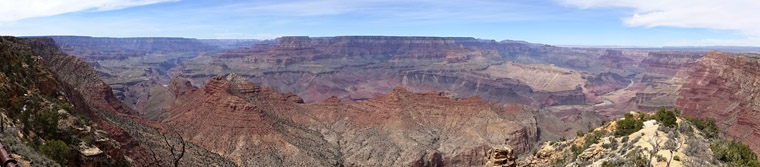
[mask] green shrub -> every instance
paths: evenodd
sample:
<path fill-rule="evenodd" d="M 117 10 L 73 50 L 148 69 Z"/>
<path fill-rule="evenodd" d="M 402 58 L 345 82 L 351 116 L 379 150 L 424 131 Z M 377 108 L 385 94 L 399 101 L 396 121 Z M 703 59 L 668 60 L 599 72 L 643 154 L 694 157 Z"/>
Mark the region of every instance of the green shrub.
<path fill-rule="evenodd" d="M 705 150 L 706 150 L 710 149 L 701 143 L 699 139 L 695 138 L 687 138 L 686 141 L 686 146 L 684 150 L 684 154 L 691 157 L 708 158 L 710 157 L 706 156 L 699 156 L 705 154 Z"/>
<path fill-rule="evenodd" d="M 39 148 L 39 152 L 60 164 L 64 166 L 67 161 L 67 156 L 69 155 L 70 149 L 63 141 L 57 140 L 51 140 L 46 143 Z"/>
<path fill-rule="evenodd" d="M 637 112 L 640 120 L 643 122 L 649 120 L 653 120 L 654 118 L 655 117 L 651 116 L 648 114 L 640 112 Z"/>
<path fill-rule="evenodd" d="M 72 105 L 68 103 L 63 103 L 59 106 L 61 106 L 61 108 L 71 113 L 72 112 L 74 111 Z"/>
<path fill-rule="evenodd" d="M 39 149 L 40 145 L 42 144 L 42 140 L 38 138 L 34 138 L 30 140 L 31 141 L 26 142 L 26 145 L 31 148 L 35 149 Z"/>
<path fill-rule="evenodd" d="M 719 131 L 714 118 L 698 118 L 687 116 L 685 118 L 694 125 L 697 129 L 701 131 L 706 138 L 713 138 L 718 137 Z"/>
<path fill-rule="evenodd" d="M 579 154 L 580 155 L 585 149 L 585 148 L 577 146 L 578 145 L 572 145 L 571 148 L 571 150 L 573 154 L 573 160 L 575 160 Z"/>
<path fill-rule="evenodd" d="M 673 160 L 678 161 L 680 161 L 680 157 L 677 155 L 673 155 Z"/>
<path fill-rule="evenodd" d="M 626 159 L 626 166 L 645 166 L 648 162 L 649 161 L 644 155 L 642 150 L 637 148 L 630 151 L 630 153 L 625 155 Z"/>
<path fill-rule="evenodd" d="M 679 125 L 678 129 L 682 134 L 686 134 L 688 136 L 693 136 L 693 129 L 691 124 L 687 122 L 683 122 Z"/>
<path fill-rule="evenodd" d="M 584 144 L 581 146 L 575 145 L 575 144 L 571 146 L 571 150 L 573 154 L 573 160 L 591 145 L 594 144 L 598 143 L 601 138 L 605 132 L 603 131 L 595 131 L 584 136 Z M 583 132 L 581 131 L 577 131 L 581 133 Z"/>
<path fill-rule="evenodd" d="M 663 125 L 669 128 L 675 128 L 677 125 L 676 119 L 676 115 L 675 111 L 668 110 L 664 107 L 660 107 L 654 116 L 653 115 L 654 120 L 656 120 L 662 124 Z"/>
<path fill-rule="evenodd" d="M 606 162 L 603 162 L 601 166 L 604 167 L 616 167 L 617 165 L 610 163 L 608 161 L 604 161 Z"/>
<path fill-rule="evenodd" d="M 662 162 L 666 160 L 666 158 L 664 156 L 657 154 L 654 156 L 656 157 L 656 161 L 658 162 Z"/>
<path fill-rule="evenodd" d="M 576 133 L 576 137 L 580 137 L 584 135 L 584 132 L 582 130 L 578 130 Z"/>
<path fill-rule="evenodd" d="M 565 163 L 565 159 L 559 158 L 555 159 L 552 161 L 552 163 L 555 167 L 556 166 L 560 166 L 564 164 Z"/>
<path fill-rule="evenodd" d="M 636 143 L 643 137 L 641 136 L 637 136 L 637 137 L 631 140 L 631 143 Z"/>
<path fill-rule="evenodd" d="M 618 143 L 616 139 L 611 137 L 610 139 L 610 143 L 603 144 L 602 147 L 606 149 L 610 149 L 614 150 L 617 149 L 618 145 Z"/>
<path fill-rule="evenodd" d="M 626 162 L 626 160 L 621 157 L 614 154 L 611 154 L 607 161 L 603 162 L 602 167 L 615 167 L 624 166 Z"/>
<path fill-rule="evenodd" d="M 601 138 L 602 137 L 604 132 L 599 131 L 595 131 L 595 132 L 590 133 L 584 137 L 584 146 L 583 144 L 584 149 L 589 147 L 590 145 L 598 143 Z"/>
<path fill-rule="evenodd" d="M 615 132 L 615 136 L 626 136 L 636 132 L 642 129 L 643 127 L 643 120 L 639 119 L 634 119 L 633 115 L 629 113 L 625 113 L 625 119 L 621 120 L 617 122 L 617 126 Z"/>
<path fill-rule="evenodd" d="M 51 139 L 57 136 L 57 127 L 59 120 L 59 116 L 57 112 L 53 111 L 44 111 L 40 113 L 39 113 L 33 123 L 34 128 L 40 135 L 41 136 L 46 139 Z"/>
<path fill-rule="evenodd" d="M 746 145 L 738 142 L 730 141 L 726 141 L 716 140 L 709 146 L 712 151 L 716 159 L 726 163 L 730 165 L 739 166 L 760 167 L 760 162 L 757 161 L 756 154 Z"/>

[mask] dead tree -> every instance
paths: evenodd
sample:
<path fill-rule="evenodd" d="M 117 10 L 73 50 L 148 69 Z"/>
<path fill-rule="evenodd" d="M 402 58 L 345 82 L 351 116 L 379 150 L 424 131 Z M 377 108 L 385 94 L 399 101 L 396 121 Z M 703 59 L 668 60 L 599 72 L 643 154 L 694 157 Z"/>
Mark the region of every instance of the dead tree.
<path fill-rule="evenodd" d="M 187 141 L 184 140 L 181 135 L 180 135 L 175 132 L 176 138 L 178 138 L 180 143 L 172 145 L 170 141 L 170 137 L 167 137 L 167 135 L 161 133 L 156 130 L 157 134 L 161 135 L 167 147 L 168 146 L 169 147 L 169 151 L 171 155 L 171 165 L 175 167 L 179 167 L 179 162 L 183 157 L 184 156 L 186 151 Z M 155 161 L 149 165 L 163 167 L 162 163 L 163 159 L 158 157 L 160 156 L 152 149 L 154 148 L 149 148 L 152 154 L 154 160 Z M 177 149 L 178 145 L 181 145 L 181 147 Z"/>
<path fill-rule="evenodd" d="M 657 154 L 657 153 L 660 148 L 662 140 L 661 142 L 659 138 L 659 133 L 655 131 L 655 133 L 653 137 L 647 140 L 648 143 L 653 147 L 650 153 L 649 161 L 647 162 L 647 166 L 650 167 L 652 166 L 652 160 L 655 154 Z"/>
<path fill-rule="evenodd" d="M 676 130 L 671 130 L 668 134 L 668 140 L 665 145 L 666 149 L 670 152 L 670 157 L 667 163 L 666 167 L 670 167 L 671 161 L 672 163 L 674 153 L 678 151 L 683 145 L 682 146 L 681 141 L 677 133 L 679 133 L 674 131 Z"/>

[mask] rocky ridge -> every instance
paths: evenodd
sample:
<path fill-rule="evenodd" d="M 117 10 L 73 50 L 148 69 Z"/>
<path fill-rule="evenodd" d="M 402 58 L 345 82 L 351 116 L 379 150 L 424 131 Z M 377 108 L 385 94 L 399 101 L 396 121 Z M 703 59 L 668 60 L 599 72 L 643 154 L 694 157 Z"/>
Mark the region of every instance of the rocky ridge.
<path fill-rule="evenodd" d="M 623 119 L 607 123 L 586 133 L 579 131 L 577 137 L 569 140 L 551 141 L 545 142 L 532 156 L 514 161 L 500 161 L 498 156 L 487 156 L 489 162 L 510 162 L 508 163 L 495 163 L 491 166 L 622 166 L 760 166 L 754 154 L 745 146 L 736 146 L 730 143 L 723 138 L 715 136 L 709 130 L 700 128 L 705 123 L 692 118 L 686 118 L 674 115 L 672 121 L 673 125 L 668 125 L 657 118 L 659 114 L 633 113 Z M 627 134 L 619 134 L 623 120 L 629 119 L 643 122 L 638 129 Z M 508 155 L 512 151 L 507 145 L 506 149 L 502 147 L 495 147 L 488 151 L 498 155 Z M 725 151 L 734 149 L 743 150 L 742 154 L 735 154 Z M 726 155 L 737 156 L 732 159 L 725 158 Z M 516 156 L 509 159 L 517 159 Z"/>
<path fill-rule="evenodd" d="M 5 62 L 1 65 L 3 70 L 0 77 L 0 109 L 4 125 L 2 138 L 4 143 L 11 152 L 15 151 L 21 160 L 43 166 L 69 165 L 76 166 L 86 165 L 105 166 L 126 166 L 129 162 L 126 149 L 121 148 L 118 136 L 108 136 L 116 133 L 104 133 L 108 129 L 86 115 L 91 114 L 90 102 L 99 108 L 108 106 L 107 96 L 103 96 L 100 91 L 104 90 L 110 93 L 110 87 L 100 89 L 96 75 L 94 80 L 89 80 L 76 77 L 67 77 L 59 73 L 61 69 L 55 63 L 66 64 L 69 69 L 81 70 L 78 62 L 64 55 L 54 52 L 55 48 L 48 45 L 51 40 L 37 39 L 21 39 L 13 37 L 0 37 L 0 52 Z M 52 147 L 49 143 L 63 142 L 66 148 L 71 148 L 71 152 L 46 153 L 47 158 L 36 153 L 43 147 Z M 70 82 L 76 82 L 81 83 L 80 87 L 71 86 Z M 88 73 L 84 69 L 81 74 L 86 77 Z M 115 108 L 110 108 L 112 112 L 118 112 Z M 84 92 L 91 96 L 83 97 Z M 56 162 L 46 160 L 48 157 Z M 59 157 L 53 154 L 64 154 Z"/>
<path fill-rule="evenodd" d="M 10 143 L 11 152 L 17 151 L 25 157 L 36 157 L 34 148 L 30 149 L 24 146 L 54 147 L 45 145 L 52 143 L 61 143 L 54 146 L 60 148 L 66 146 L 72 149 L 72 154 L 55 152 L 51 158 L 65 166 L 148 166 L 153 160 L 149 150 L 155 149 L 158 154 L 168 153 L 168 147 L 161 147 L 159 138 L 163 132 L 156 131 L 155 128 L 162 129 L 161 125 L 150 123 L 135 117 L 136 112 L 122 103 L 113 95 L 109 86 L 99 79 L 94 69 L 75 57 L 66 55 L 58 50 L 53 40 L 46 38 L 25 39 L 12 37 L 2 37 L 2 48 L 3 60 L 9 61 L 2 66 L 3 72 L 0 76 L 0 95 L 5 99 L 16 99 L 2 102 L 0 108 L 4 116 L 19 122 L 10 121 L 10 131 L 18 131 L 8 136 L 3 136 L 3 143 Z M 181 164 L 192 164 L 199 161 L 209 165 L 222 166 L 227 161 L 222 158 L 214 159 L 214 154 L 206 151 L 202 148 L 189 146 L 195 154 L 189 154 Z M 56 163 L 51 164 L 35 158 L 33 164 L 47 166 L 52 166 Z M 151 141 L 160 145 L 144 146 L 152 143 L 144 141 Z M 44 120 L 40 122 L 28 122 Z"/>

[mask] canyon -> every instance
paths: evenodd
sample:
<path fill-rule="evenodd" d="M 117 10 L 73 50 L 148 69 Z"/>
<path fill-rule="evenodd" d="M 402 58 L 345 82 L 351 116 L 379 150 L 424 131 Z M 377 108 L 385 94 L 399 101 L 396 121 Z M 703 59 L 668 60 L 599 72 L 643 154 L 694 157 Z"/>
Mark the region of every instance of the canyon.
<path fill-rule="evenodd" d="M 319 37 L 291 36 L 268 40 L 221 40 L 178 38 L 112 38 L 69 36 L 19 38 L 3 37 L 22 47 L 3 47 L 10 53 L 24 49 L 31 50 L 21 56 L 39 59 L 40 67 L 55 84 L 31 86 L 43 92 L 59 92 L 73 108 L 69 114 L 80 114 L 93 122 L 88 126 L 109 135 L 109 143 L 89 144 L 106 152 L 113 159 L 105 161 L 147 166 L 165 162 L 154 157 L 170 157 L 175 145 L 187 146 L 188 153 L 181 163 L 187 166 L 481 166 L 487 163 L 486 155 L 507 156 L 491 149 L 510 152 L 508 157 L 530 157 L 530 153 L 542 149 L 543 142 L 575 137 L 577 131 L 589 131 L 630 111 L 653 112 L 661 107 L 682 109 L 684 115 L 702 118 L 715 118 L 725 138 L 741 141 L 757 152 L 760 147 L 755 140 L 760 134 L 757 118 L 760 104 L 755 98 L 760 64 L 756 54 L 698 50 L 571 48 L 508 40 L 500 41 L 461 37 L 423 37 L 355 36 Z M 19 80 L 5 76 L 18 75 L 4 72 L 0 82 Z M 19 71 L 20 66 L 7 66 L 10 71 Z"/>
<path fill-rule="evenodd" d="M 203 88 L 170 88 L 177 97 L 167 117 L 161 122 L 177 130 L 189 140 L 231 159 L 241 166 L 291 166 L 317 164 L 321 166 L 428 166 L 438 164 L 461 166 L 473 166 L 482 164 L 480 155 L 492 144 L 510 144 L 523 153 L 533 148 L 532 143 L 538 140 L 538 130 L 533 114 L 536 110 L 526 106 L 517 105 L 499 106 L 485 102 L 477 97 L 453 99 L 440 92 L 414 93 L 398 87 L 386 95 L 352 103 L 342 103 L 335 97 L 316 103 L 304 104 L 302 99 L 292 94 L 279 93 L 272 88 L 256 85 L 235 74 L 213 77 Z M 177 83 L 186 83 L 190 81 L 178 79 Z M 189 84 L 175 84 L 181 87 Z"/>
<path fill-rule="evenodd" d="M 146 104 L 146 97 L 152 87 L 168 84 L 171 79 L 168 74 L 173 67 L 184 60 L 204 54 L 212 54 L 220 52 L 231 47 L 235 48 L 242 45 L 250 45 L 255 44 L 257 40 L 204 40 L 184 38 L 105 38 L 78 36 L 45 36 L 53 39 L 62 52 L 76 56 L 90 66 L 94 67 L 101 79 L 112 88 L 113 94 L 131 108 L 139 112 Z"/>

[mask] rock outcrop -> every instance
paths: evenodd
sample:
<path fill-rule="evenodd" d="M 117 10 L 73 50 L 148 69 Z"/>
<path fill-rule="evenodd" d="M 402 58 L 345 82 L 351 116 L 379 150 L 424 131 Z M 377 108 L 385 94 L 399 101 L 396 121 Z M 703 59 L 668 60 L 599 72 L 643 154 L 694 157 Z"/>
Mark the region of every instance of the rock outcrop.
<path fill-rule="evenodd" d="M 282 166 L 305 165 L 330 166 L 405 166 L 442 164 L 447 165 L 480 166 L 486 163 L 482 157 L 492 145 L 507 144 L 513 147 L 515 152 L 526 153 L 538 139 L 538 131 L 532 108 L 519 105 L 497 106 L 484 101 L 477 97 L 451 99 L 438 92 L 414 93 L 398 87 L 389 94 L 374 98 L 351 102 L 342 102 L 338 97 L 332 97 L 320 102 L 305 105 L 291 94 L 280 93 L 271 88 L 255 84 L 235 74 L 213 78 L 204 86 L 177 97 L 169 112 L 169 116 L 161 122 L 178 131 L 188 140 L 230 159 L 243 166 Z"/>
<path fill-rule="evenodd" d="M 516 167 L 517 165 L 516 159 L 517 159 L 513 150 L 511 147 L 502 145 L 503 146 L 497 146 L 492 148 L 488 150 L 487 155 L 487 160 L 485 165 L 483 166 L 490 167 Z"/>
<path fill-rule="evenodd" d="M 760 56 L 755 54 L 736 54 L 712 51 L 708 53 L 696 66 L 688 70 L 684 83 L 679 92 L 677 104 L 679 108 L 683 108 L 684 114 L 697 117 L 704 117 L 715 118 L 722 132 L 726 134 L 727 138 L 741 141 L 749 146 L 756 152 L 760 152 L 760 116 L 760 86 Z"/>
<path fill-rule="evenodd" d="M 738 154 L 730 154 L 736 159 L 723 158 L 726 147 L 719 146 L 730 141 L 717 136 L 709 137 L 708 132 L 698 128 L 699 126 L 689 120 L 674 116 L 676 126 L 668 127 L 662 122 L 653 118 L 654 114 L 638 113 L 631 113 L 631 117 L 622 118 L 640 121 L 639 130 L 633 131 L 629 134 L 619 134 L 615 132 L 621 129 L 622 120 L 615 120 L 591 130 L 587 133 L 578 132 L 580 136 L 566 140 L 545 142 L 534 155 L 519 159 L 516 166 L 650 166 L 656 167 L 683 166 L 756 166 L 760 163 L 745 155 L 756 156 L 750 151 L 743 151 L 742 156 L 738 158 Z M 744 159 L 747 161 L 741 161 L 737 159 Z"/>

